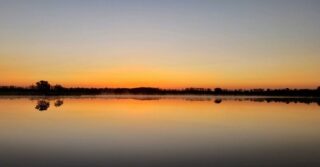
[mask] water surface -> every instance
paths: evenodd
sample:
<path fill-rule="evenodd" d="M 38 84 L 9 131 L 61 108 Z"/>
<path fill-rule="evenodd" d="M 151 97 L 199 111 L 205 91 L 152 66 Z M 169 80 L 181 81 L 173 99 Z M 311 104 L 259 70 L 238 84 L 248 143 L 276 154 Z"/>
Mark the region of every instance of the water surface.
<path fill-rule="evenodd" d="M 30 97 L 0 97 L 0 166 L 16 167 L 35 166 L 157 166 L 313 166 L 320 166 L 320 106 L 317 100 L 309 99 L 262 98 L 234 97 L 180 96 L 112 96 L 92 97 L 62 97 L 56 98 Z"/>

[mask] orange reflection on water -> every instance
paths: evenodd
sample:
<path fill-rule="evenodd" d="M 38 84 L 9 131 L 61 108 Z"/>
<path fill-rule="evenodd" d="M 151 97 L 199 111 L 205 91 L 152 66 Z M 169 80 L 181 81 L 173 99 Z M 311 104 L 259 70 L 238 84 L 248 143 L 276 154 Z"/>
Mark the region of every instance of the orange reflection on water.
<path fill-rule="evenodd" d="M 260 103 L 249 101 L 222 100 L 218 105 L 214 98 L 204 97 L 163 97 L 159 98 L 141 97 L 84 97 L 80 98 L 70 97 L 64 97 L 62 106 L 58 107 L 54 105 L 55 99 L 44 99 L 51 103 L 47 111 L 38 111 L 35 107 L 38 103 L 37 98 L 31 100 L 27 98 L 0 98 L 0 128 L 1 134 L 0 145 L 5 151 L 10 152 L 11 157 L 29 155 L 33 160 L 44 154 L 48 157 L 64 157 L 72 159 L 80 159 L 77 154 L 82 153 L 88 161 L 95 161 L 96 156 L 102 156 L 102 161 L 109 155 L 128 155 L 134 157 L 138 154 L 144 158 L 148 156 L 161 157 L 169 156 L 186 158 L 185 153 L 193 155 L 205 155 L 210 157 L 214 154 L 228 156 L 233 153 L 237 157 L 245 153 L 250 158 L 258 153 L 264 156 L 267 150 L 270 157 L 279 148 L 285 150 L 294 146 L 304 147 L 310 146 L 315 149 L 320 139 L 319 124 L 320 117 L 319 106 L 315 104 Z M 293 152 L 290 150 L 285 154 Z"/>
<path fill-rule="evenodd" d="M 178 98 L 163 98 L 152 100 L 140 100 L 129 98 L 65 98 L 63 106 L 58 108 L 51 104 L 49 110 L 42 113 L 37 112 L 34 108 L 36 101 L 32 101 L 27 99 L 16 99 L 12 100 L 4 99 L 0 100 L 1 121 L 2 127 L 8 127 L 8 123 L 13 128 L 26 128 L 22 125 L 27 123 L 26 127 L 31 126 L 39 128 L 66 128 L 71 127 L 77 130 L 91 128 L 95 131 L 103 130 L 106 126 L 119 127 L 127 129 L 154 130 L 157 128 L 179 129 L 198 130 L 202 128 L 216 128 L 220 127 L 229 128 L 236 130 L 249 130 L 258 131 L 267 128 L 269 132 L 290 133 L 306 133 L 320 127 L 318 121 L 320 118 L 319 106 L 312 104 L 308 105 L 304 104 L 263 103 L 258 103 L 246 101 L 223 100 L 221 104 L 217 104 L 210 98 L 194 99 Z M 8 131 L 8 128 L 4 128 L 3 131 Z"/>

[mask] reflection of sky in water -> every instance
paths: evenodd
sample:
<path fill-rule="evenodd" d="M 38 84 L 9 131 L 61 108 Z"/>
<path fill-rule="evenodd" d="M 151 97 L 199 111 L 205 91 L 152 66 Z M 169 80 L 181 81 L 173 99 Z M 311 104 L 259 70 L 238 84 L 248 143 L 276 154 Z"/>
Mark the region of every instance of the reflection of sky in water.
<path fill-rule="evenodd" d="M 303 103 L 257 103 L 253 101 L 243 101 L 212 98 L 197 99 L 192 97 L 187 99 L 175 97 L 150 100 L 145 96 L 142 101 L 130 98 L 66 98 L 60 99 L 63 104 L 56 108 L 57 99 L 44 99 L 52 105 L 44 112 L 39 112 L 35 108 L 40 99 L 16 98 L 12 99 L 0 98 L 0 129 L 1 133 L 0 142 L 0 165 L 17 166 L 68 166 L 73 165 L 77 166 L 133 165 L 142 166 L 148 164 L 152 166 L 156 163 L 163 166 L 186 165 L 195 166 L 213 164 L 222 166 L 230 164 L 251 163 L 259 166 L 263 164 L 283 165 L 302 164 L 319 164 L 320 152 L 320 126 L 319 122 L 320 118 L 319 106 L 315 103 L 307 105 Z"/>

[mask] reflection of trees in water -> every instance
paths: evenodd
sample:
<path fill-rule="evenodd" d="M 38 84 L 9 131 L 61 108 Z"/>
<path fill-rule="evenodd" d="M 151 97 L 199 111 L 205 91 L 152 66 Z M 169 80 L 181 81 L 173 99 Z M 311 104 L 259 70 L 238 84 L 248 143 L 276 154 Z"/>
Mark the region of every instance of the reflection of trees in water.
<path fill-rule="evenodd" d="M 136 97 L 138 98 L 133 98 L 131 99 L 138 100 L 160 100 L 160 98 L 156 97 Z"/>
<path fill-rule="evenodd" d="M 316 104 L 320 105 L 320 99 L 318 98 L 286 98 L 268 97 L 264 98 L 236 98 L 233 100 L 240 101 L 247 101 L 258 102 L 275 103 L 284 103 L 288 104 L 293 103 L 302 103 L 307 104 L 318 103 Z"/>
<path fill-rule="evenodd" d="M 54 104 L 56 106 L 54 107 L 59 107 L 63 105 L 63 101 L 59 99 L 57 100 L 56 100 Z"/>
<path fill-rule="evenodd" d="M 222 101 L 222 99 L 216 99 L 213 101 L 217 104 L 220 104 Z"/>
<path fill-rule="evenodd" d="M 189 97 L 184 99 L 187 101 L 210 101 L 211 99 L 212 98 L 204 97 Z"/>
<path fill-rule="evenodd" d="M 37 104 L 35 108 L 36 109 L 40 111 L 44 111 L 48 109 L 50 106 L 50 101 L 45 99 L 41 99 L 37 101 Z M 55 107 L 59 107 L 63 105 L 63 100 L 59 99 L 55 101 L 54 105 Z"/>
<path fill-rule="evenodd" d="M 50 102 L 45 100 L 38 100 L 37 104 L 35 108 L 40 111 L 44 111 L 48 109 L 50 105 Z"/>
<path fill-rule="evenodd" d="M 214 103 L 218 104 L 222 102 L 224 100 L 228 100 L 243 101 L 259 102 L 264 103 L 287 103 L 285 104 L 296 103 L 312 104 L 314 103 L 318 104 L 320 107 L 320 99 L 318 98 L 286 98 L 268 97 L 262 98 L 258 97 L 258 98 L 251 97 L 247 98 L 246 97 L 232 98 L 227 98 L 229 97 L 221 99 L 222 98 L 216 98 L 214 101 Z"/>
<path fill-rule="evenodd" d="M 183 98 L 184 100 L 189 101 L 211 101 L 213 100 L 214 103 L 219 104 L 223 102 L 221 101 L 230 101 L 228 100 L 235 101 L 247 101 L 265 103 L 284 103 L 288 104 L 293 103 L 316 104 L 320 106 L 320 98 L 289 98 L 267 97 L 215 97 L 212 99 L 210 99 L 214 97 L 194 97 L 187 98 L 183 97 Z M 64 103 L 63 99 L 51 98 L 39 99 L 35 97 L 30 100 L 34 100 L 38 99 L 37 103 L 35 108 L 40 111 L 44 111 L 48 109 L 50 106 L 50 101 L 54 101 L 54 106 L 57 107 L 61 107 Z M 170 98 L 165 96 L 160 97 L 156 96 L 158 97 L 107 97 L 103 97 L 103 99 L 125 99 L 144 100 L 158 100 Z M 97 97 L 93 97 L 89 99 L 94 99 Z M 81 98 L 76 98 L 79 99 L 83 99 Z M 182 97 L 178 97 L 178 98 L 182 98 Z"/>

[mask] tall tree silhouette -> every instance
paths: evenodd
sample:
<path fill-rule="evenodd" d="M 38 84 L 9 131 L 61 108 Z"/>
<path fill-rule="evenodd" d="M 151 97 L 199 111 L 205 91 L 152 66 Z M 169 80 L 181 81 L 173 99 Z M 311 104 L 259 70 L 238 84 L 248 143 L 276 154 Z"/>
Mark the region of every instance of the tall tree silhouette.
<path fill-rule="evenodd" d="M 222 88 L 215 88 L 214 91 L 216 94 L 221 94 L 223 92 Z"/>
<path fill-rule="evenodd" d="M 40 80 L 42 81 L 37 82 L 36 84 L 36 88 L 40 93 L 44 94 L 48 94 L 50 91 L 51 86 L 48 81 Z"/>

